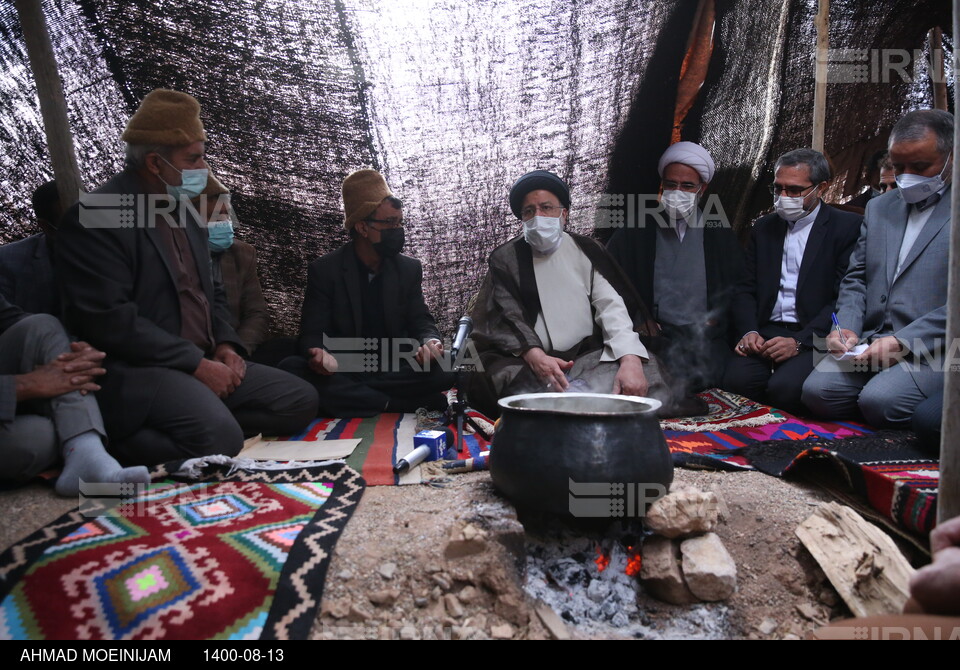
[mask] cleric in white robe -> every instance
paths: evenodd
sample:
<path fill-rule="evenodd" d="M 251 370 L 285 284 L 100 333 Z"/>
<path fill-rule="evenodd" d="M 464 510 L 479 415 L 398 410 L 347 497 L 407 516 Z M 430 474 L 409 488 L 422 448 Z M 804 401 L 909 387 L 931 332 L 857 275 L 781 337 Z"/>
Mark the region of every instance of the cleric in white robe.
<path fill-rule="evenodd" d="M 557 175 L 546 171 L 533 171 L 519 178 L 510 191 L 511 210 L 523 222 L 523 233 L 493 251 L 489 259 L 489 270 L 470 313 L 475 322 L 473 336 L 484 370 L 473 375 L 468 386 L 468 403 L 491 417 L 499 415 L 496 399 L 518 393 L 572 390 L 656 397 L 674 405 L 658 368 L 640 338 L 656 333 L 656 326 L 617 265 L 599 243 L 588 237 L 564 232 L 570 205 L 569 188 Z"/>

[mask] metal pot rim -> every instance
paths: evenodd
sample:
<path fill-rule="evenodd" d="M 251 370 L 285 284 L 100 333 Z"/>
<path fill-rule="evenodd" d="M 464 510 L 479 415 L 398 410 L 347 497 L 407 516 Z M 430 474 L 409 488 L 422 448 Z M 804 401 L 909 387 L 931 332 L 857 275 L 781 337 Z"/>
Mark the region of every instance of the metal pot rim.
<path fill-rule="evenodd" d="M 628 417 L 640 415 L 653 414 L 662 407 L 662 402 L 654 398 L 626 395 L 573 392 L 554 392 L 552 393 L 528 393 L 509 396 L 499 399 L 498 404 L 503 411 L 510 411 L 543 414 L 556 414 L 570 416 L 599 417 Z M 591 411 L 574 411 L 566 409 L 522 407 L 514 406 L 509 403 L 530 398 L 546 399 L 551 398 L 569 398 L 578 396 L 596 398 L 614 399 L 629 402 L 646 407 L 635 412 Z"/>

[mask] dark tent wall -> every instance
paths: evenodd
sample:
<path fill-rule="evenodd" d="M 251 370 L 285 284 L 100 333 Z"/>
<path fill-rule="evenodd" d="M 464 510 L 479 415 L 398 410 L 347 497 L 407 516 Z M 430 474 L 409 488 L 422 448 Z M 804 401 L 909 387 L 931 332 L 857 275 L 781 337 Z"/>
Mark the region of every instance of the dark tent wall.
<path fill-rule="evenodd" d="M 656 192 L 656 161 L 670 140 L 677 80 L 698 3 L 615 0 L 490 0 L 480 3 L 421 0 L 340 0 L 303 2 L 229 0 L 213 5 L 181 1 L 145 4 L 123 0 L 46 0 L 43 5 L 63 80 L 82 178 L 92 188 L 122 167 L 121 129 L 141 98 L 156 86 L 192 92 L 202 104 L 211 166 L 233 191 L 243 237 L 259 248 L 261 276 L 280 332 L 295 333 L 308 261 L 344 242 L 338 187 L 346 173 L 366 165 L 383 169 L 394 192 L 406 202 L 408 251 L 425 262 L 425 292 L 443 327 L 451 328 L 483 275 L 488 251 L 520 230 L 505 201 L 509 186 L 522 172 L 537 168 L 553 169 L 570 182 L 575 199 L 570 223 L 579 231 L 592 231 L 609 193 Z M 719 170 L 713 185 L 732 221 L 743 227 L 770 200 L 763 188 L 773 158 L 787 149 L 809 144 L 813 90 L 815 1 L 717 0 L 711 59 L 704 84 L 682 126 L 682 138 L 701 142 L 716 155 Z M 5 242 L 33 232 L 28 195 L 51 175 L 36 95 L 12 0 L 0 0 L 0 236 Z M 832 85 L 828 92 L 827 151 L 846 168 L 856 165 L 904 110 L 932 104 L 928 83 L 921 81 Z M 928 27 L 950 27 L 949 2 L 831 2 L 831 47 L 922 49 Z"/>
<path fill-rule="evenodd" d="M 408 202 L 414 248 L 424 263 L 431 303 L 450 325 L 461 314 L 483 275 L 490 250 L 518 233 L 521 227 L 508 208 L 507 195 L 513 180 L 531 169 L 551 169 L 569 182 L 573 195 L 571 225 L 583 233 L 593 229 L 595 205 L 605 190 L 607 160 L 642 73 L 649 69 L 649 47 L 672 8 L 668 3 L 633 3 L 620 0 L 530 1 L 519 2 L 448 3 L 368 3 L 354 15 L 370 82 L 372 125 L 376 128 L 378 149 L 394 189 Z"/>
<path fill-rule="evenodd" d="M 849 66 L 865 65 L 866 82 L 835 83 L 828 88 L 825 151 L 834 164 L 838 177 L 850 176 L 853 183 L 859 175 L 859 168 L 876 149 L 885 148 L 890 129 L 907 110 L 934 106 L 924 52 L 928 30 L 939 25 L 949 34 L 952 24 L 951 3 L 944 0 L 937 2 L 912 2 L 904 0 L 870 3 L 831 0 L 830 9 L 830 47 L 839 57 L 831 60 L 831 78 L 837 79 L 854 74 Z M 808 3 L 791 16 L 791 33 L 800 39 L 788 40 L 781 87 L 782 113 L 776 118 L 771 157 L 810 142 L 810 124 L 804 117 L 804 111 L 812 109 L 814 96 L 813 68 L 816 56 L 812 49 L 816 39 L 813 27 L 815 3 Z M 910 59 L 906 81 L 892 65 L 901 57 Z M 953 57 L 950 39 L 947 35 L 946 77 L 951 81 Z M 857 181 L 857 188 L 843 189 L 847 195 L 859 192 L 862 182 Z M 863 61 L 856 60 L 855 50 L 865 51 Z M 924 57 L 915 60 L 915 50 L 919 50 Z M 952 113 L 953 90 L 948 97 Z"/>

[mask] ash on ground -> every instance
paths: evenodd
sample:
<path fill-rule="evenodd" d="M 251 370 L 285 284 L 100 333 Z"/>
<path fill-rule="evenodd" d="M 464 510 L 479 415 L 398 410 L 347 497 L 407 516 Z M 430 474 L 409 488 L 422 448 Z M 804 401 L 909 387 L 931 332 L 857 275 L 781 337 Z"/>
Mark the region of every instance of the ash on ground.
<path fill-rule="evenodd" d="M 525 568 L 523 588 L 528 595 L 547 604 L 568 624 L 582 635 L 644 639 L 726 639 L 732 636 L 733 628 L 728 621 L 729 608 L 722 604 L 702 604 L 685 607 L 669 605 L 654 600 L 645 594 L 638 578 L 627 574 L 627 566 L 642 540 L 639 534 L 614 522 L 605 531 L 589 533 L 564 527 L 558 522 L 552 526 L 527 527 Z"/>

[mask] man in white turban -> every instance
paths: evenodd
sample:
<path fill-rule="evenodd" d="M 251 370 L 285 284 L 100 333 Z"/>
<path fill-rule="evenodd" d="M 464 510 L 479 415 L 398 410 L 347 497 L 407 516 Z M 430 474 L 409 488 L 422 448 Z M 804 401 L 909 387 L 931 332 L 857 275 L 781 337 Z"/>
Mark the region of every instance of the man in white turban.
<path fill-rule="evenodd" d="M 640 219 L 629 221 L 610 238 L 608 250 L 623 268 L 643 300 L 652 310 L 661 332 L 655 349 L 676 377 L 684 380 L 689 392 L 718 385 L 730 350 L 728 339 L 728 309 L 733 290 L 742 269 L 742 250 L 722 210 L 705 215 L 698 206 L 715 172 L 715 162 L 701 145 L 684 141 L 671 145 L 659 160 L 658 169 L 661 179 L 657 208 L 642 208 Z"/>

